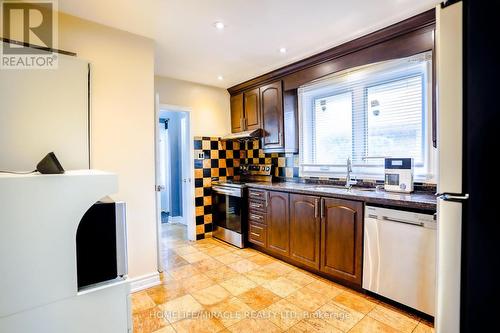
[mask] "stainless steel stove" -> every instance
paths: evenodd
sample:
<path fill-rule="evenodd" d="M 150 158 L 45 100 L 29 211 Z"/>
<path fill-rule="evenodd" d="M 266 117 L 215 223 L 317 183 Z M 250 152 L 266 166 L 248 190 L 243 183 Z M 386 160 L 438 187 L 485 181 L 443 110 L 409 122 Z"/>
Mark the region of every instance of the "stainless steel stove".
<path fill-rule="evenodd" d="M 272 169 L 272 165 L 240 165 L 240 180 L 212 181 L 212 188 L 213 237 L 220 239 L 241 248 L 245 247 L 245 242 L 247 230 L 247 196 L 246 183 L 258 181 L 272 181 L 271 173 Z"/>

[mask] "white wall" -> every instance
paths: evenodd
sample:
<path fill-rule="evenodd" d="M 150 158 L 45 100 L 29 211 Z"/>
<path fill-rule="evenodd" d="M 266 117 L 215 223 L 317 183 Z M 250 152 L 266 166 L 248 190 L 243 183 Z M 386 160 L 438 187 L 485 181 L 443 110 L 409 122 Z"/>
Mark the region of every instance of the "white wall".
<path fill-rule="evenodd" d="M 192 136 L 221 136 L 230 133 L 230 100 L 229 93 L 224 89 L 199 84 L 170 78 L 155 76 L 155 89 L 159 96 L 161 104 L 168 104 L 191 108 L 192 132 Z"/>
<path fill-rule="evenodd" d="M 160 96 L 160 103 L 189 107 L 192 111 L 192 136 L 221 136 L 230 132 L 230 112 L 229 95 L 226 90 L 184 81 L 154 76 L 154 41 L 149 39 L 65 14 L 59 14 L 59 48 L 77 53 L 78 57 L 88 61 L 91 65 L 92 74 L 91 99 L 92 118 L 91 123 L 91 167 L 116 172 L 119 177 L 119 192 L 112 198 L 127 202 L 129 265 L 129 275 L 133 278 L 151 274 L 157 272 L 156 223 L 155 196 L 154 124 L 154 97 L 155 87 Z"/>
<path fill-rule="evenodd" d="M 76 52 L 78 56 L 90 62 L 92 74 L 91 96 L 91 167 L 116 172 L 119 177 L 119 192 L 112 198 L 127 202 L 129 274 L 132 278 L 157 272 L 156 226 L 154 160 L 154 42 L 148 39 L 61 13 L 59 17 L 59 49 Z"/>
<path fill-rule="evenodd" d="M 71 56 L 59 55 L 57 70 L 0 70 L 0 170 L 22 170 L 31 171 L 42 158 L 51 151 L 55 153 L 65 170 L 89 168 L 88 133 L 88 62 Z"/>

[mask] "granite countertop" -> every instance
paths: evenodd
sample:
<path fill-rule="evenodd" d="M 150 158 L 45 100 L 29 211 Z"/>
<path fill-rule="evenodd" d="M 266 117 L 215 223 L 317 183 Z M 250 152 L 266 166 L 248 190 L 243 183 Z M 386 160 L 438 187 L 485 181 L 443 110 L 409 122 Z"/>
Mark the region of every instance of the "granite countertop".
<path fill-rule="evenodd" d="M 250 188 L 255 188 L 295 193 L 326 196 L 344 199 L 363 201 L 369 203 L 399 207 L 425 210 L 430 211 L 436 211 L 436 198 L 434 194 L 430 192 L 414 192 L 409 194 L 403 193 L 388 192 L 384 190 L 379 190 L 354 187 L 349 191 L 344 188 L 336 186 L 305 183 L 283 182 L 249 182 L 245 184 Z"/>

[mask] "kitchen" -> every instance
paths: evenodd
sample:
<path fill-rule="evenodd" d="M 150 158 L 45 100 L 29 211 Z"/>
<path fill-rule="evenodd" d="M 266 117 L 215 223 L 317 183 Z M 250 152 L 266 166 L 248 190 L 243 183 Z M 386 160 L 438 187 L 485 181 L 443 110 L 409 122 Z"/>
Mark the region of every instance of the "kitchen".
<path fill-rule="evenodd" d="M 454 253 L 438 253 L 438 238 L 436 192 L 451 192 L 460 177 L 453 173 L 454 163 L 446 164 L 447 159 L 460 160 L 461 154 L 447 155 L 456 145 L 444 145 L 461 140 L 461 120 L 454 114 L 444 112 L 461 89 L 446 72 L 461 72 L 461 62 L 450 62 L 460 51 L 460 5 L 431 10 L 384 29 L 229 88 L 231 96 L 231 133 L 220 138 L 195 137 L 195 170 L 202 171 L 195 178 L 195 189 L 205 189 L 198 197 L 212 200 L 199 200 L 201 210 L 197 211 L 197 239 L 212 237 L 241 248 L 250 247 L 294 266 L 390 303 L 432 322 L 436 314 L 436 288 L 453 290 L 453 279 L 437 285 L 438 257 Z M 458 300 L 438 299 L 438 307 L 458 317 Z M 458 202 L 467 198 L 445 193 L 437 195 L 438 200 Z M 438 321 L 439 331 L 457 331 L 459 327 Z M 451 175 L 438 177 L 446 169 Z M 441 100 L 437 101 L 437 90 L 441 90 Z"/>
<path fill-rule="evenodd" d="M 435 105 L 432 101 L 434 48 L 435 16 L 433 10 L 321 54 L 292 65 L 294 71 L 284 68 L 228 89 L 231 94 L 231 134 L 221 138 L 215 146 L 218 151 L 218 164 L 222 159 L 227 166 L 227 152 L 232 151 L 233 158 L 239 154 L 239 171 L 221 172 L 202 172 L 203 178 L 195 178 L 195 185 L 212 189 L 211 232 L 206 227 L 198 237 L 212 236 L 242 248 L 248 242 L 251 247 L 289 263 L 359 291 L 368 290 L 433 317 L 435 313 L 436 249 L 436 146 Z M 339 144 L 336 135 L 363 142 L 358 151 L 355 142 L 348 142 L 349 148 Z M 388 45 L 406 44 L 406 48 L 398 53 Z M 396 126 L 409 128 L 409 134 L 402 134 L 395 130 Z M 362 65 L 342 70 L 343 63 Z M 365 116 L 367 102 L 373 117 Z M 203 147 L 204 139 L 200 138 L 194 147 Z M 370 47 L 393 53 L 371 52 Z M 200 151 L 205 156 L 214 156 L 209 151 Z M 350 50 L 361 47 L 365 50 L 356 52 Z M 380 43 L 389 34 L 392 39 Z M 334 67 L 334 74 L 325 76 Z M 345 90 L 350 92 L 346 103 Z M 340 132 L 345 128 L 349 129 L 347 134 Z M 347 117 L 340 113 L 353 113 Z"/>
<path fill-rule="evenodd" d="M 81 3 L 71 0 L 58 2 L 58 44 L 46 46 L 2 29 L 2 52 L 15 46 L 52 53 L 60 68 L 32 71 L 0 68 L 0 143 L 0 171 L 1 273 L 0 331 L 19 332 L 395 332 L 471 332 L 491 330 L 497 293 L 493 262 L 497 226 L 492 223 L 493 196 L 486 195 L 492 183 L 483 176 L 496 140 L 495 84 L 488 82 L 498 71 L 491 42 L 495 35 L 487 7 L 470 1 L 443 1 L 317 2 L 317 8 L 305 2 L 213 3 L 191 1 L 145 2 L 138 11 L 132 0 L 114 4 L 117 12 L 107 17 L 113 1 Z M 182 172 L 172 180 L 178 183 L 182 218 L 170 214 L 169 197 L 161 189 L 169 188 L 158 151 L 174 112 L 183 112 L 182 152 L 168 157 L 182 164 Z M 33 165 L 50 151 L 33 172 Z M 173 112 L 162 118 L 161 110 Z"/>

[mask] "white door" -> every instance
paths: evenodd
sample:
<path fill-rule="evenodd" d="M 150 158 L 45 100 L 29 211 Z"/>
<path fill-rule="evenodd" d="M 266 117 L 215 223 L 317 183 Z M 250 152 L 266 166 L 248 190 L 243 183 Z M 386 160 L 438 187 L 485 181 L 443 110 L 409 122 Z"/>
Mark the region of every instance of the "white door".
<path fill-rule="evenodd" d="M 187 226 L 187 235 L 189 240 L 196 240 L 196 227 L 194 214 L 195 196 L 194 183 L 193 179 L 194 175 L 194 146 L 193 137 L 191 133 L 191 109 L 179 106 L 162 104 L 157 106 L 158 110 L 156 119 L 159 119 L 160 108 L 181 114 L 179 125 L 181 152 L 179 157 L 181 160 L 181 184 L 180 196 L 182 213 L 182 217 L 179 221 Z M 163 191 L 162 182 L 159 176 L 159 159 L 160 153 L 157 148 L 157 185 L 159 191 Z M 168 193 L 168 187 L 170 183 L 167 172 L 165 176 L 165 185 Z M 161 212 L 158 210 L 158 218 L 159 232 L 161 228 L 160 222 Z M 161 209 L 160 195 L 158 195 L 158 208 Z M 159 126 L 157 126 L 157 139 L 159 134 Z M 157 141 L 157 147 L 160 146 Z"/>
<path fill-rule="evenodd" d="M 190 240 L 194 240 L 196 232 L 195 231 L 194 204 L 194 185 L 193 178 L 194 168 L 193 153 L 194 155 L 193 141 L 191 135 L 190 117 L 192 113 L 188 112 L 183 112 L 183 116 L 180 121 L 182 137 L 181 136 L 182 158 L 182 204 L 183 220 L 187 227 L 187 235 Z"/>
<path fill-rule="evenodd" d="M 158 175 L 157 184 L 157 190 L 160 194 L 161 198 L 160 213 L 167 212 L 171 212 L 170 205 L 170 192 L 169 188 L 170 180 L 170 161 L 169 140 L 168 131 L 163 123 L 159 123 L 159 135 L 158 139 L 159 155 Z"/>
<path fill-rule="evenodd" d="M 461 252 L 462 208 L 462 150 L 463 143 L 462 132 L 462 38 L 462 1 L 443 8 L 437 5 L 436 16 L 436 45 L 438 101 L 438 119 L 438 153 L 439 157 L 438 180 L 438 193 L 448 193 L 440 196 L 438 202 L 438 238 L 437 273 L 436 332 L 445 333 L 460 333 L 460 298 Z"/>
<path fill-rule="evenodd" d="M 191 180 L 191 175 L 189 174 L 187 158 L 188 158 L 189 152 L 187 136 L 188 128 L 188 118 L 186 113 L 183 113 L 180 120 L 181 140 L 181 165 L 182 163 L 181 172 L 182 183 L 181 192 L 181 197 L 182 217 L 183 215 L 182 223 L 187 225 L 188 217 L 188 202 L 186 194 L 189 193 L 189 184 Z"/>
<path fill-rule="evenodd" d="M 157 257 L 157 264 L 159 273 L 164 271 L 161 264 L 161 202 L 161 192 L 164 188 L 164 185 L 161 184 L 161 171 L 160 141 L 159 143 L 160 133 L 159 114 L 160 112 L 159 95 L 155 94 L 155 156 L 155 176 L 156 206 L 157 233 L 157 248 L 158 252 Z"/>

